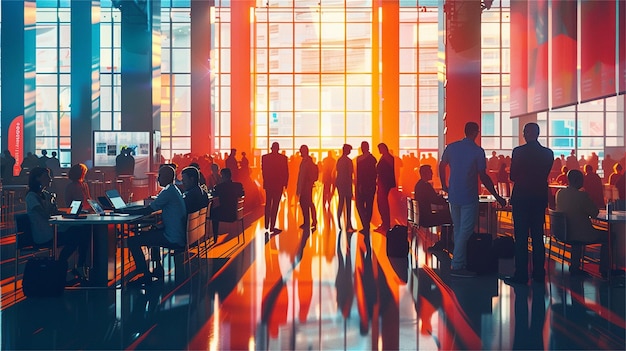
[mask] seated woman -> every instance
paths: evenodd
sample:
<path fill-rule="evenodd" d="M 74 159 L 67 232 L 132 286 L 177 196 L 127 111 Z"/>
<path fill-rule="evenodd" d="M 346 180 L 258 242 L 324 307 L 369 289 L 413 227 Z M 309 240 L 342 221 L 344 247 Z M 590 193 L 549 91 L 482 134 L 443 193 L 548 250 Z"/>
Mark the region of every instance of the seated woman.
<path fill-rule="evenodd" d="M 556 184 L 564 185 L 568 185 L 568 179 L 567 177 L 568 169 L 566 166 L 562 166 L 561 168 L 561 172 L 557 177 L 555 181 Z"/>
<path fill-rule="evenodd" d="M 419 169 L 420 179 L 416 184 L 414 188 L 414 196 L 418 203 L 419 217 L 419 225 L 425 227 L 431 227 L 446 224 L 450 225 L 442 227 L 442 232 L 440 241 L 435 244 L 431 249 L 436 251 L 446 249 L 451 249 L 452 236 L 451 229 L 452 220 L 448 204 L 446 200 L 442 196 L 437 194 L 430 182 L 433 176 L 433 172 L 430 165 L 422 165 Z"/>
<path fill-rule="evenodd" d="M 222 182 L 216 185 L 213 190 L 213 197 L 218 199 L 217 201 L 220 205 L 215 205 L 216 201 L 214 200 L 210 215 L 212 221 L 213 237 L 216 242 L 217 239 L 220 221 L 224 221 L 231 222 L 237 220 L 237 207 L 239 197 L 244 196 L 244 190 L 241 183 L 232 181 L 232 174 L 230 168 L 224 168 L 220 171 Z"/>
<path fill-rule="evenodd" d="M 52 228 L 49 223 L 50 216 L 59 213 L 56 203 L 56 196 L 45 189 L 51 185 L 51 178 L 48 168 L 36 167 L 30 171 L 28 184 L 29 190 L 25 199 L 27 210 L 31 225 L 33 239 L 36 244 L 44 244 L 52 242 L 54 233 Z M 83 226 L 66 226 L 58 225 L 58 242 L 64 246 L 59 256 L 59 260 L 66 262 L 73 252 L 78 248 L 78 260 L 77 264 L 78 268 L 74 273 L 83 278 L 86 278 L 86 266 L 85 268 L 86 255 L 90 238 Z"/>
<path fill-rule="evenodd" d="M 570 274 L 575 275 L 583 274 L 580 268 L 580 262 L 582 254 L 582 247 L 584 243 L 602 243 L 600 258 L 600 271 L 603 276 L 606 276 L 608 268 L 608 249 L 607 240 L 608 236 L 606 231 L 599 230 L 593 227 L 590 217 L 598 216 L 599 210 L 587 192 L 579 190 L 583 187 L 584 178 L 583 173 L 578 170 L 570 170 L 568 173 L 568 180 L 569 184 L 567 188 L 561 189 L 556 193 L 556 211 L 565 213 L 567 223 L 568 239 L 581 243 L 572 245 Z"/>
<path fill-rule="evenodd" d="M 73 200 L 80 200 L 83 204 L 83 208 L 88 208 L 89 205 L 87 200 L 90 198 L 90 193 L 88 185 L 85 181 L 85 177 L 87 173 L 88 169 L 85 164 L 80 163 L 72 166 L 68 173 L 68 177 L 71 182 L 66 186 L 64 199 L 68 208 Z"/>

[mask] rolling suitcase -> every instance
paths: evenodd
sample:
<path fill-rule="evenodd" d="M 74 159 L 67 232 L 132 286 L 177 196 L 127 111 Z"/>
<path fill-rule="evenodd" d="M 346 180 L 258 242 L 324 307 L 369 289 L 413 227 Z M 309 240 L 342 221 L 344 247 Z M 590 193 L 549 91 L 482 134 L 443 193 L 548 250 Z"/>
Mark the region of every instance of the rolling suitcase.
<path fill-rule="evenodd" d="M 470 236 L 470 237 L 467 243 L 467 269 L 478 274 L 487 274 L 497 272 L 498 268 L 498 259 L 496 255 L 494 255 L 492 248 L 492 239 L 491 234 L 475 233 Z"/>
<path fill-rule="evenodd" d="M 45 258 L 32 258 L 27 261 L 24 272 L 22 284 L 24 295 L 28 297 L 54 297 L 59 296 L 63 293 L 65 286 L 65 280 L 67 269 L 67 262 L 63 261 L 58 261 L 52 258 L 47 257 Z"/>
<path fill-rule="evenodd" d="M 408 234 L 408 230 L 407 226 L 401 225 L 395 225 L 394 227 L 388 230 L 386 235 L 387 241 L 387 245 L 386 249 L 388 257 L 407 257 L 409 251 Z"/>

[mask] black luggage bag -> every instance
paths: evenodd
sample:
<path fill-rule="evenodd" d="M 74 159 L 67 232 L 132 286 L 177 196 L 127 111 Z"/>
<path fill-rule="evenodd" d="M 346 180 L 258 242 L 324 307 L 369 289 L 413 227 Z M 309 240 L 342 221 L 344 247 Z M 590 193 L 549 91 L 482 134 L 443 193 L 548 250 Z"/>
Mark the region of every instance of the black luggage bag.
<path fill-rule="evenodd" d="M 44 258 L 32 258 L 27 261 L 24 272 L 22 284 L 24 295 L 28 297 L 53 297 L 60 296 L 64 290 L 66 281 L 65 281 L 67 270 L 67 262 L 55 260 L 49 256 Z"/>
<path fill-rule="evenodd" d="M 395 225 L 394 227 L 388 230 L 386 235 L 387 239 L 387 245 L 386 249 L 388 257 L 407 257 L 409 251 L 408 234 L 408 230 L 407 226 L 399 225 Z"/>
<path fill-rule="evenodd" d="M 493 250 L 495 255 L 500 258 L 513 258 L 515 253 L 515 245 L 514 238 L 510 236 L 500 236 L 493 241 Z"/>
<path fill-rule="evenodd" d="M 498 272 L 498 258 L 494 253 L 492 249 L 492 239 L 491 234 L 475 233 L 470 236 L 470 237 L 467 243 L 467 269 L 478 274 L 486 274 Z"/>

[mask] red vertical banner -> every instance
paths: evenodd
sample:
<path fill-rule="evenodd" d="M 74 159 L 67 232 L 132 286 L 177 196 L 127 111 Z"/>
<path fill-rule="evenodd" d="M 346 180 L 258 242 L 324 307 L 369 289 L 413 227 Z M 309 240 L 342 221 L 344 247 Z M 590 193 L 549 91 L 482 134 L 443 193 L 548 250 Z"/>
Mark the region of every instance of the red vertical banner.
<path fill-rule="evenodd" d="M 511 72 L 510 79 L 510 89 L 511 93 L 510 102 L 510 111 L 511 117 L 515 117 L 523 115 L 527 113 L 528 99 L 527 93 L 528 83 L 527 36 L 527 2 L 524 0 L 511 0 L 511 22 L 510 24 L 511 56 L 510 68 Z"/>
<path fill-rule="evenodd" d="M 583 0 L 581 4 L 581 100 L 587 101 L 615 94 L 616 90 L 615 76 L 616 72 L 616 0 Z"/>
<path fill-rule="evenodd" d="M 561 107 L 578 103 L 577 102 L 577 2 L 569 0 L 552 0 L 552 86 L 551 90 L 552 98 L 551 108 Z"/>
<path fill-rule="evenodd" d="M 8 140 L 8 149 L 12 154 L 16 161 L 13 170 L 13 175 L 15 176 L 19 175 L 21 163 L 24 157 L 23 144 L 23 114 L 14 118 L 9 127 L 7 136 Z"/>
<path fill-rule="evenodd" d="M 548 0 L 534 0 L 528 2 L 528 25 L 527 30 L 528 58 L 528 112 L 534 112 L 543 111 L 548 109 Z"/>
<path fill-rule="evenodd" d="M 618 42 L 619 50 L 619 93 L 626 93 L 626 0 L 619 0 L 619 38 Z"/>

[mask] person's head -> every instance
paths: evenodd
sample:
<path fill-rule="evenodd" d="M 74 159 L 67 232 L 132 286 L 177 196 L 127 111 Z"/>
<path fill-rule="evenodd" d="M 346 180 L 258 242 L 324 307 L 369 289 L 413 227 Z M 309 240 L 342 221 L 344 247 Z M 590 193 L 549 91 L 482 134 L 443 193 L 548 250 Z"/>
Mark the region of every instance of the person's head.
<path fill-rule="evenodd" d="M 190 166 L 183 169 L 181 173 L 182 175 L 182 184 L 184 189 L 187 190 L 199 185 L 199 172 L 197 168 L 193 166 L 190 165 Z"/>
<path fill-rule="evenodd" d="M 620 163 L 616 163 L 613 165 L 613 169 L 614 173 L 618 173 L 619 175 L 623 169 L 622 165 Z"/>
<path fill-rule="evenodd" d="M 526 142 L 535 141 L 537 140 L 540 132 L 539 124 L 532 122 L 530 123 L 525 124 L 523 131 L 523 136 L 526 141 Z"/>
<path fill-rule="evenodd" d="M 352 146 L 348 144 L 344 144 L 342 148 L 342 150 L 344 155 L 349 155 L 352 149 Z"/>
<path fill-rule="evenodd" d="M 195 168 L 199 171 L 200 171 L 200 168 L 199 163 L 195 162 L 191 162 L 189 165 L 190 167 L 194 167 Z"/>
<path fill-rule="evenodd" d="M 81 163 L 80 163 L 73 165 L 70 169 L 68 173 L 68 178 L 72 181 L 77 182 L 84 181 L 86 173 L 87 173 L 88 169 L 86 165 Z"/>
<path fill-rule="evenodd" d="M 369 143 L 366 141 L 362 141 L 360 147 L 363 154 L 369 153 Z"/>
<path fill-rule="evenodd" d="M 241 156 L 245 158 L 246 156 L 246 152 L 242 152 L 241 154 L 243 155 Z"/>
<path fill-rule="evenodd" d="M 273 142 L 271 146 L 271 151 L 275 153 L 277 153 L 279 150 L 279 143 L 277 142 Z"/>
<path fill-rule="evenodd" d="M 29 174 L 29 179 L 28 183 L 29 191 L 39 193 L 45 188 L 49 186 L 51 182 L 51 178 L 50 173 L 48 168 L 38 167 L 34 167 Z"/>
<path fill-rule="evenodd" d="M 46 151 L 45 149 L 41 151 L 41 154 L 44 156 L 48 155 L 47 154 L 47 149 Z"/>
<path fill-rule="evenodd" d="M 568 172 L 568 168 L 566 166 L 562 166 L 561 169 L 561 173 L 563 174 L 567 174 Z"/>
<path fill-rule="evenodd" d="M 57 152 L 56 151 L 52 151 L 51 154 L 54 159 L 57 155 Z"/>
<path fill-rule="evenodd" d="M 384 143 L 379 143 L 377 146 L 379 151 L 382 155 L 389 154 L 389 150 L 387 145 Z"/>
<path fill-rule="evenodd" d="M 169 165 L 163 165 L 163 166 L 159 168 L 158 175 L 158 181 L 160 186 L 164 187 L 168 185 L 173 183 L 175 178 L 175 172 L 174 168 Z"/>
<path fill-rule="evenodd" d="M 582 172 L 578 170 L 572 170 L 568 171 L 567 175 L 569 186 L 578 189 L 582 188 L 584 181 L 584 177 Z"/>
<path fill-rule="evenodd" d="M 218 164 L 214 163 L 212 164 L 211 165 L 211 172 L 215 174 L 217 174 L 219 172 L 219 168 Z"/>
<path fill-rule="evenodd" d="M 419 169 L 420 178 L 426 181 L 428 181 L 432 180 L 433 174 L 433 173 L 432 169 L 430 165 L 421 165 Z"/>
<path fill-rule="evenodd" d="M 228 181 L 232 179 L 232 173 L 231 169 L 226 167 L 227 168 L 222 168 L 220 171 L 221 177 L 222 177 L 224 181 Z"/>
<path fill-rule="evenodd" d="M 570 154 L 571 156 L 575 156 L 575 151 L 576 150 L 572 149 Z"/>
<path fill-rule="evenodd" d="M 234 148 L 232 148 L 229 156 L 234 157 L 236 154 L 237 150 Z"/>
<path fill-rule="evenodd" d="M 586 164 L 583 168 L 585 174 L 592 174 L 593 172 L 593 166 L 589 164 Z"/>
<path fill-rule="evenodd" d="M 126 147 L 124 146 L 125 147 L 121 147 L 120 151 L 120 155 L 126 155 Z"/>
<path fill-rule="evenodd" d="M 492 156 L 495 157 L 496 157 L 497 154 L 496 151 L 492 151 Z"/>
<path fill-rule="evenodd" d="M 299 150 L 302 157 L 305 157 L 309 155 L 309 149 L 307 145 L 301 145 L 301 146 Z"/>
<path fill-rule="evenodd" d="M 479 131 L 479 127 L 477 123 L 475 122 L 467 122 L 465 125 L 464 130 L 465 136 L 471 140 L 475 140 L 478 135 Z"/>

